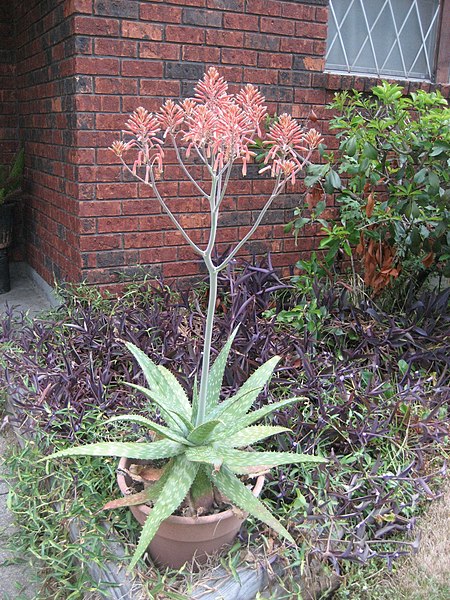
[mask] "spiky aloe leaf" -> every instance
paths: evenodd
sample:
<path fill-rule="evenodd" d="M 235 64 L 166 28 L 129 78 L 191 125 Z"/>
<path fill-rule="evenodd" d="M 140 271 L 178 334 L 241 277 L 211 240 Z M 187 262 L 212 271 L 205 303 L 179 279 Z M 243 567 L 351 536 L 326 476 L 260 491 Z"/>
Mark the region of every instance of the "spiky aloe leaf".
<path fill-rule="evenodd" d="M 231 423 L 245 415 L 251 407 L 261 391 L 264 387 L 270 378 L 276 365 L 279 361 L 281 357 L 275 356 L 258 368 L 249 378 L 235 395 L 219 405 L 211 414 L 211 418 L 220 418 L 225 424 L 223 428 L 225 428 L 227 423 Z"/>
<path fill-rule="evenodd" d="M 256 426 L 252 426 L 242 430 L 227 439 L 227 444 L 231 447 L 239 448 L 251 445 L 268 437 L 285 432 L 291 429 L 279 426 L 272 426 L 258 425 Z"/>
<path fill-rule="evenodd" d="M 236 433 L 244 429 L 278 409 L 298 401 L 306 398 L 303 397 L 296 397 L 281 401 L 262 407 L 262 408 L 245 415 L 239 419 L 235 419 L 234 422 L 226 422 L 224 428 L 216 428 L 213 435 L 214 441 L 217 441 L 227 439 Z"/>
<path fill-rule="evenodd" d="M 152 488 L 148 488 L 143 491 L 125 496 L 108 502 L 103 506 L 102 510 L 109 510 L 118 508 L 123 507 L 134 506 L 146 503 L 148 499 L 147 491 Z"/>
<path fill-rule="evenodd" d="M 10 179 L 15 180 L 19 179 L 22 175 L 24 170 L 25 158 L 25 151 L 22 147 L 17 154 L 13 165 L 10 172 L 9 177 Z"/>
<path fill-rule="evenodd" d="M 274 467 L 284 464 L 303 463 L 307 462 L 314 463 L 322 463 L 327 461 L 323 458 L 309 455 L 283 452 L 247 452 L 225 447 L 199 446 L 186 449 L 186 457 L 194 462 L 209 463 L 215 465 L 222 464 L 235 473 L 239 474 L 248 473 L 248 467 Z"/>
<path fill-rule="evenodd" d="M 119 421 L 125 421 L 134 422 L 144 426 L 165 438 L 189 446 L 194 444 L 167 427 L 159 425 L 151 420 L 139 415 L 121 415 L 119 416 L 113 417 L 107 420 L 106 424 Z"/>
<path fill-rule="evenodd" d="M 179 506 L 186 496 L 196 476 L 199 466 L 198 464 L 188 461 L 185 456 L 178 456 L 173 462 L 168 473 L 164 485 L 159 494 L 158 498 L 143 527 L 137 547 L 130 564 L 129 569 L 133 568 L 139 559 L 144 553 L 159 527 L 162 521 L 169 517 Z"/>
<path fill-rule="evenodd" d="M 211 434 L 218 425 L 223 423 L 219 420 L 214 420 L 212 421 L 208 421 L 198 426 L 191 431 L 188 436 L 188 441 L 194 444 L 199 445 L 204 443 L 207 441 Z"/>
<path fill-rule="evenodd" d="M 206 397 L 206 416 L 208 417 L 209 413 L 216 407 L 219 401 L 220 393 L 223 381 L 224 373 L 227 361 L 232 344 L 239 328 L 239 326 L 234 329 L 234 330 L 214 362 L 210 370 L 208 378 L 208 387 Z"/>
<path fill-rule="evenodd" d="M 191 419 L 192 423 L 196 423 L 197 420 L 198 408 L 199 397 L 198 382 L 197 374 L 195 374 L 194 379 L 192 397 L 192 415 Z"/>
<path fill-rule="evenodd" d="M 189 492 L 190 501 L 194 510 L 198 510 L 199 508 L 208 510 L 213 506 L 214 500 L 213 486 L 204 466 L 200 465 L 199 469 Z"/>
<path fill-rule="evenodd" d="M 192 410 L 186 394 L 183 388 L 173 374 L 161 365 L 157 366 L 145 353 L 136 346 L 129 342 L 125 342 L 126 347 L 132 353 L 142 370 L 150 388 L 165 402 L 167 408 L 176 412 L 183 414 L 187 419 L 191 419 Z"/>
<path fill-rule="evenodd" d="M 225 467 L 218 472 L 215 472 L 210 475 L 212 483 L 228 498 L 238 507 L 261 520 L 293 544 L 295 543 L 292 537 L 284 527 L 238 478 Z"/>
<path fill-rule="evenodd" d="M 156 392 L 148 388 L 132 383 L 126 382 L 126 385 L 139 391 L 153 402 L 159 409 L 167 424 L 173 427 L 177 427 L 181 433 L 186 433 L 189 429 L 186 428 L 185 422 L 189 420 L 180 413 L 174 410 L 169 409 L 164 399 Z"/>
<path fill-rule="evenodd" d="M 38 462 L 55 458 L 77 456 L 113 456 L 140 459 L 146 459 L 151 460 L 167 458 L 177 456 L 183 453 L 185 448 L 182 444 L 168 440 L 160 440 L 155 442 L 145 443 L 123 442 L 103 442 L 85 445 L 74 448 L 70 448 L 56 452 L 39 460 Z"/>

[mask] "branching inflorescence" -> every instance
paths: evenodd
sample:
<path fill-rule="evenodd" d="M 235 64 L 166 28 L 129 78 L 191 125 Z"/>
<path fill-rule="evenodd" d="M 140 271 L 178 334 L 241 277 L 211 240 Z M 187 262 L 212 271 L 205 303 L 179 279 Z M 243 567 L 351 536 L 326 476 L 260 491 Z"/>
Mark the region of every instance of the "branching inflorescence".
<path fill-rule="evenodd" d="M 246 176 L 248 164 L 255 154 L 250 148 L 262 134 L 261 124 L 267 113 L 264 96 L 252 85 L 248 84 L 237 94 L 228 94 L 228 84 L 212 66 L 195 88 L 195 96 L 177 104 L 171 100 L 166 101 L 156 115 L 141 107 L 135 110 L 126 124 L 127 129 L 123 132 L 125 140 L 115 141 L 111 148 L 127 170 L 143 183 L 150 185 L 157 199 L 185 240 L 204 261 L 209 273 L 210 289 L 208 312 L 205 333 L 201 384 L 200 389 L 200 407 L 204 405 L 207 388 L 218 273 L 227 266 L 256 230 L 273 201 L 282 192 L 289 181 L 294 184 L 300 171 L 309 164 L 313 153 L 322 141 L 320 134 L 314 129 L 305 131 L 293 117 L 285 113 L 273 121 L 264 144 L 268 150 L 260 172 L 268 171 L 275 180 L 272 192 L 250 229 L 218 265 L 214 264 L 212 257 L 217 235 L 219 210 L 226 193 L 233 165 L 237 162 L 242 165 L 242 174 Z M 163 173 L 165 156 L 164 147 L 169 140 L 172 145 L 181 169 L 200 195 L 208 200 L 210 212 L 210 226 L 209 239 L 205 249 L 200 248 L 183 228 L 160 193 L 157 184 Z M 205 190 L 205 182 L 198 182 L 192 174 L 188 160 L 191 156 L 205 166 L 210 178 L 209 187 Z M 134 152 L 132 167 L 127 160 L 130 151 Z M 205 415 L 201 409 L 197 418 L 200 424 Z"/>

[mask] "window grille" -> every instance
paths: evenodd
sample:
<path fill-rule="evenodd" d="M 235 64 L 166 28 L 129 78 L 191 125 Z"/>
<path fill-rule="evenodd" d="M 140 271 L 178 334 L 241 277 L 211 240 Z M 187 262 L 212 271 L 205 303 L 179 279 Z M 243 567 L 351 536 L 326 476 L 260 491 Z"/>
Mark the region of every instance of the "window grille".
<path fill-rule="evenodd" d="M 432 80 L 434 69 L 436 35 L 439 19 L 439 0 L 329 0 L 328 45 L 326 59 L 326 68 L 330 71 L 345 73 L 374 74 L 378 76 L 412 79 Z"/>

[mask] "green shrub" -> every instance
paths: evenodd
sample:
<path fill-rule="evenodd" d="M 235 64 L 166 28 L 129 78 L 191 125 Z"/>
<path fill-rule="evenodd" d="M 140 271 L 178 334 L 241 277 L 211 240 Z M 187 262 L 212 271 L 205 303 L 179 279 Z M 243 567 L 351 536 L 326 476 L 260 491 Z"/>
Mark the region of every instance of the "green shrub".
<path fill-rule="evenodd" d="M 450 277 L 450 109 L 440 93 L 420 91 L 405 97 L 401 86 L 382 82 L 368 97 L 357 91 L 337 93 L 330 108 L 336 112 L 330 123 L 340 141 L 339 150 L 332 153 L 321 147 L 324 164 L 310 166 L 305 182 L 308 188 L 305 205 L 296 210 L 296 219 L 286 227 L 297 233 L 310 222 L 319 223 L 324 234 L 320 247 L 325 250 L 324 263 L 329 270 L 338 256 L 347 256 L 353 267 L 363 273 L 365 282 L 374 297 L 397 281 L 411 284 L 416 292 L 431 275 Z M 326 194 L 335 194 L 339 210 L 337 222 L 325 218 Z M 305 214 L 305 206 L 311 211 Z"/>

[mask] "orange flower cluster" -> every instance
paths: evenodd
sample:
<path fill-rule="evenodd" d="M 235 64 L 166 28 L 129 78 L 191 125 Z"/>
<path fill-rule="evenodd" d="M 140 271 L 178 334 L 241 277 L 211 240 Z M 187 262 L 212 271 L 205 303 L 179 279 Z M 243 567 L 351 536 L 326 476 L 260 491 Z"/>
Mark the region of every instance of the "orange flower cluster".
<path fill-rule="evenodd" d="M 212 66 L 195 88 L 195 96 L 178 104 L 170 100 L 166 101 L 157 114 L 150 113 L 141 107 L 132 113 L 126 125 L 128 134 L 133 135 L 129 142 L 117 141 L 110 148 L 121 160 L 130 148 L 136 148 L 138 152 L 132 171 L 136 173 L 137 167 L 146 166 L 146 183 L 153 168 L 161 171 L 164 157 L 163 144 L 168 135 L 177 147 L 180 137 L 187 157 L 194 151 L 216 176 L 236 160 L 242 161 L 242 173 L 246 174 L 247 166 L 254 154 L 250 148 L 257 136 L 262 137 L 261 124 L 267 113 L 264 96 L 252 85 L 247 85 L 236 95 L 228 94 L 228 84 Z M 309 159 L 313 151 L 323 140 L 314 129 L 305 132 L 296 120 L 289 115 L 283 114 L 271 125 L 266 144 L 268 151 L 262 172 L 270 170 L 272 176 L 278 176 L 295 184 L 296 175 Z"/>

